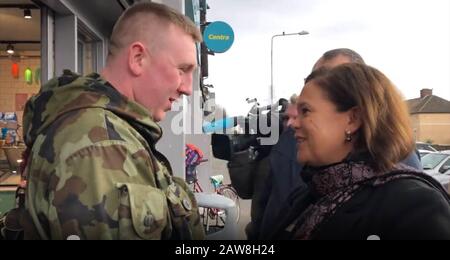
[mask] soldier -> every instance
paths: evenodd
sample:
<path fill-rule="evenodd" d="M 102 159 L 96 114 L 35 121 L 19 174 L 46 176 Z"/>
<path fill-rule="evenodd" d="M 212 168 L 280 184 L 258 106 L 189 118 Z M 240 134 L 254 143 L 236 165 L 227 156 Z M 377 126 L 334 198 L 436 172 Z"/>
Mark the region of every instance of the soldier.
<path fill-rule="evenodd" d="M 139 3 L 126 10 L 119 19 L 113 29 L 106 66 L 101 75 L 95 73 L 82 77 L 66 70 L 62 77 L 53 79 L 43 86 L 38 95 L 28 101 L 24 118 L 25 141 L 29 151 L 25 170 L 28 180 L 26 195 L 25 239 L 204 239 L 204 233 L 195 199 L 183 180 L 172 176 L 172 171 L 168 160 L 154 148 L 163 133 L 156 122 L 162 120 L 172 104 L 183 95 L 190 95 L 192 91 L 193 72 L 197 65 L 196 42 L 202 41 L 200 32 L 189 19 L 164 5 L 153 3 Z"/>

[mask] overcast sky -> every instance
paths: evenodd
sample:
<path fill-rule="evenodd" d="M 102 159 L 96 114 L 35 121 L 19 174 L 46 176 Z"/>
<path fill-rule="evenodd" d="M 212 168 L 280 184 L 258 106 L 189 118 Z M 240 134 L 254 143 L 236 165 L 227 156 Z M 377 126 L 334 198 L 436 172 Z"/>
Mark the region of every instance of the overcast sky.
<path fill-rule="evenodd" d="M 209 77 L 206 82 L 215 85 L 217 103 L 225 108 L 229 114 L 246 114 L 245 97 L 256 97 L 263 103 L 268 102 L 270 90 L 270 45 L 272 36 L 283 32 L 290 33 L 306 30 L 311 34 L 304 36 L 287 36 L 275 38 L 273 50 L 273 75 L 275 98 L 287 98 L 294 93 L 300 93 L 303 80 L 309 73 L 314 63 L 325 51 L 336 48 L 345 47 L 353 49 L 360 53 L 368 64 L 377 68 L 389 77 L 400 90 L 406 99 L 417 98 L 421 88 L 432 88 L 435 95 L 450 100 L 450 1 L 444 0 L 275 0 L 208 0 L 209 9 L 207 16 L 207 21 L 224 21 L 231 25 L 235 34 L 235 42 L 228 52 L 209 57 Z"/>

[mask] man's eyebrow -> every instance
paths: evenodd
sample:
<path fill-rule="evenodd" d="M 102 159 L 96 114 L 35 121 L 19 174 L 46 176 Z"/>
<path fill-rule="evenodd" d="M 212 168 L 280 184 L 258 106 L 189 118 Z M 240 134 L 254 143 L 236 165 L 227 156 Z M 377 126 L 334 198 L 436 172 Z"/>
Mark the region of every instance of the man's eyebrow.
<path fill-rule="evenodd" d="M 197 66 L 196 64 L 188 63 L 184 63 L 180 65 L 179 68 L 186 70 L 195 70 Z"/>
<path fill-rule="evenodd" d="M 180 66 L 183 67 L 187 67 L 192 68 L 190 67 L 195 67 L 197 64 L 186 62 L 188 63 L 181 63 Z"/>

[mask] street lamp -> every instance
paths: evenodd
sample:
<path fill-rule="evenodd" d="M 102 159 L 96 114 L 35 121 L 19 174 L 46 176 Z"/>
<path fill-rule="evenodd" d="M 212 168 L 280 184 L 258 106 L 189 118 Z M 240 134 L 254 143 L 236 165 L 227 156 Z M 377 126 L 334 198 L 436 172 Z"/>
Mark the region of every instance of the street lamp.
<path fill-rule="evenodd" d="M 282 34 L 277 34 L 272 36 L 271 41 L 271 76 L 270 95 L 270 99 L 272 105 L 274 101 L 273 100 L 273 41 L 275 37 L 285 36 L 300 35 L 307 35 L 310 33 L 308 32 L 303 30 L 303 31 L 295 33 L 287 33 L 283 32 Z"/>

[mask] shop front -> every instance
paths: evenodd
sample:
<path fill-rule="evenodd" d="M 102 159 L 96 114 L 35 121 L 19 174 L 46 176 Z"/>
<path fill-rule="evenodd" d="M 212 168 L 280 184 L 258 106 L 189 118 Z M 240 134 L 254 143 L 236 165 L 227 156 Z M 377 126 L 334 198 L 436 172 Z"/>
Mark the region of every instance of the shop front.
<path fill-rule="evenodd" d="M 0 4 L 0 124 L 1 131 L 0 138 L 0 214 L 14 205 L 14 195 L 21 178 L 18 165 L 24 148 L 22 129 L 23 112 L 26 101 L 38 92 L 41 86 L 53 77 L 62 75 L 63 70 L 68 69 L 79 74 L 87 74 L 93 72 L 100 72 L 105 65 L 108 49 L 108 39 L 116 20 L 125 9 L 137 1 L 131 0 L 113 0 L 109 1 L 99 0 L 82 1 L 76 0 L 2 0 Z M 162 124 L 164 136 L 157 146 L 161 152 L 167 156 L 177 176 L 184 177 L 184 158 L 179 155 L 184 153 L 185 135 L 174 133 L 170 128 L 172 119 L 181 114 L 183 118 L 188 117 L 187 113 L 178 111 L 177 113 L 170 113 Z M 185 12 L 185 0 L 161 0 L 156 2 L 166 4 L 180 11 Z M 188 102 L 184 99 L 179 107 Z"/>

